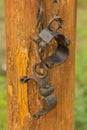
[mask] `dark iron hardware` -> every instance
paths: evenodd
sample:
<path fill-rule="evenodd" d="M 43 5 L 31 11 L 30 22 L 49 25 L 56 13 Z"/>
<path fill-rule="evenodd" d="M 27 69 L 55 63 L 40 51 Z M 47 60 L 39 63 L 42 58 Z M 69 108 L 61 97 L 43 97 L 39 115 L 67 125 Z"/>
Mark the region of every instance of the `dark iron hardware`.
<path fill-rule="evenodd" d="M 41 116 L 45 115 L 46 114 L 51 110 L 55 108 L 57 104 L 57 99 L 54 93 L 54 87 L 50 85 L 48 78 L 48 69 L 54 66 L 55 65 L 59 65 L 65 62 L 67 59 L 69 55 L 70 51 L 68 46 L 70 45 L 70 40 L 68 40 L 64 34 L 60 32 L 60 30 L 62 27 L 63 22 L 62 18 L 58 15 L 59 13 L 59 4 L 60 4 L 59 0 L 52 0 L 50 8 L 50 13 L 52 17 L 49 21 L 47 25 L 47 26 L 44 27 L 44 21 L 45 17 L 44 17 L 45 12 L 43 7 L 43 0 L 38 0 L 38 4 L 37 17 L 36 22 L 39 33 L 33 38 L 33 40 L 36 44 L 37 46 L 37 50 L 40 60 L 40 62 L 35 64 L 33 68 L 34 76 L 27 76 L 23 77 L 20 79 L 21 83 L 26 83 L 30 81 L 31 80 L 35 81 L 38 87 L 39 91 L 39 93 L 45 98 L 43 99 L 42 100 L 43 104 L 43 108 L 38 112 L 34 114 L 29 110 L 30 113 L 33 118 L 37 119 Z M 48 47 L 53 44 L 51 43 L 54 42 L 54 44 L 57 44 L 57 49 L 56 47 L 55 53 L 54 51 L 51 55 L 47 55 L 44 59 L 45 52 L 47 52 L 47 47 Z M 55 6 L 56 4 L 57 9 L 55 9 L 57 11 L 54 11 Z M 56 22 L 56 26 L 55 24 Z"/>
<path fill-rule="evenodd" d="M 59 12 L 60 4 L 59 0 L 52 0 L 50 8 L 50 13 L 52 17 L 58 16 Z M 57 11 L 56 9 L 55 13 L 53 13 L 54 9 L 54 5 L 57 5 Z"/>
<path fill-rule="evenodd" d="M 41 101 L 43 102 L 43 106 L 42 110 L 41 110 L 38 112 L 34 114 L 31 113 L 33 112 L 30 112 L 33 118 L 37 119 L 38 118 L 41 116 L 45 115 L 46 114 L 56 106 L 57 102 L 56 96 L 53 94 L 54 90 L 54 87 L 50 86 L 47 78 L 41 79 L 39 79 L 34 76 L 29 76 L 31 77 L 25 76 L 20 79 L 21 83 L 26 83 L 30 80 L 34 80 L 37 84 L 38 88 L 39 86 L 39 90 L 40 94 L 45 98 Z"/>
<path fill-rule="evenodd" d="M 25 83 L 26 83 L 30 80 L 34 80 L 38 85 L 39 89 L 42 88 L 48 88 L 49 83 L 47 78 L 39 79 L 38 77 L 34 76 L 25 76 L 21 78 L 20 81 L 22 84 Z"/>
<path fill-rule="evenodd" d="M 54 92 L 54 87 L 51 86 L 47 88 L 40 88 L 40 91 L 41 95 L 45 97 L 49 95 L 53 92 Z"/>
<path fill-rule="evenodd" d="M 53 67 L 51 66 L 56 64 L 57 65 L 64 63 L 68 57 L 69 55 L 69 51 L 68 46 L 70 43 L 70 42 L 62 33 L 55 31 L 56 32 L 51 31 L 47 28 L 46 28 L 42 30 L 40 34 L 33 39 L 38 45 L 38 53 L 41 60 L 46 65 L 48 66 L 46 67 Z M 52 43 L 49 43 L 54 39 L 55 39 L 58 45 L 56 52 L 50 56 L 49 56 L 45 62 L 44 61 L 43 58 L 44 48 L 45 50 L 46 46 L 50 46 L 48 45 Z"/>
<path fill-rule="evenodd" d="M 57 104 L 57 100 L 55 95 L 53 94 L 52 94 L 47 97 L 43 99 L 43 106 L 44 106 L 42 110 L 33 115 L 33 118 L 37 119 L 41 116 L 44 116 L 45 115 L 50 111 L 55 108 Z M 45 108 L 45 106 L 46 106 L 46 107 Z"/>
<path fill-rule="evenodd" d="M 58 50 L 54 53 L 56 54 L 51 55 L 53 56 L 48 57 L 46 64 L 49 68 L 53 66 L 54 65 L 59 65 L 65 62 L 69 55 L 69 49 L 68 48 L 63 46 L 63 45 L 60 44 L 58 47 Z"/>
<path fill-rule="evenodd" d="M 43 78 L 47 77 L 48 73 L 48 69 L 47 69 L 46 65 L 41 62 L 42 63 L 36 63 L 33 68 L 34 73 L 37 77 L 42 78 Z M 37 71 L 37 67 L 40 66 L 38 67 L 44 70 L 42 71 L 46 71 L 42 73 Z"/>
<path fill-rule="evenodd" d="M 61 28 L 62 28 L 62 24 L 63 22 L 61 17 L 57 16 L 53 17 L 49 22 L 48 25 L 48 29 L 51 31 L 56 31 Z M 52 23 L 54 22 L 57 22 L 57 26 L 56 27 L 52 27 Z"/>

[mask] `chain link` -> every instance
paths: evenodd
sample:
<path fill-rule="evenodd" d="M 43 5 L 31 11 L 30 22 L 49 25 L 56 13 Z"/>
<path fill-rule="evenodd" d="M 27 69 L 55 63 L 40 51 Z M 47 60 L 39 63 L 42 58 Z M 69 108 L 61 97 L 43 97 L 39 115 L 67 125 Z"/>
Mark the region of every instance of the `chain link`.
<path fill-rule="evenodd" d="M 44 0 L 38 0 L 38 8 L 37 13 L 36 22 L 38 29 L 41 27 L 43 28 L 44 16 L 45 18 L 44 14 L 43 3 L 42 5 L 43 1 Z"/>
<path fill-rule="evenodd" d="M 47 77 L 48 73 L 48 70 L 46 66 L 43 62 L 39 62 L 41 63 L 36 63 L 33 68 L 34 73 L 37 77 L 42 78 L 42 79 Z M 43 72 L 38 72 L 37 69 L 38 66 L 40 69 L 43 69 L 43 71 L 46 71 L 42 73 Z"/>
<path fill-rule="evenodd" d="M 52 0 L 50 8 L 50 12 L 52 17 L 55 18 L 53 17 L 58 16 L 60 7 L 60 4 L 59 0 Z M 54 9 L 54 5 L 57 5 L 57 9 L 55 13 L 53 13 Z"/>
<path fill-rule="evenodd" d="M 45 42 L 41 42 L 43 43 L 39 45 L 39 42 L 37 42 L 38 46 L 38 53 L 40 60 L 40 62 L 39 63 L 35 63 L 33 67 L 33 69 L 34 75 L 40 79 L 42 79 L 44 83 L 44 78 L 47 78 L 48 76 L 48 68 L 44 62 L 43 58 L 44 54 L 44 49 L 46 48 L 46 44 Z M 59 0 L 52 0 L 50 8 L 50 13 L 52 17 L 52 18 L 48 23 L 47 28 L 48 28 L 52 31 L 57 31 L 60 27 L 61 29 L 62 19 L 58 16 L 59 12 Z M 50 94 L 50 96 L 48 93 L 47 97 L 43 96 L 45 97 L 44 100 L 48 105 L 48 108 L 46 109 L 43 108 L 43 109 L 34 115 L 33 114 L 31 111 L 31 109 L 30 96 L 29 97 L 28 105 L 29 111 L 33 119 L 37 119 L 41 116 L 44 115 L 56 106 L 57 102 L 57 100 L 54 94 L 51 94 L 52 93 L 54 89 L 51 87 L 49 88 L 52 88 L 53 89 L 51 93 Z M 45 18 L 43 6 L 43 0 L 38 0 L 38 6 L 36 20 L 36 24 L 39 31 L 42 31 L 39 29 L 43 29 L 44 19 Z M 58 26 L 54 28 L 53 29 L 51 25 L 55 20 L 58 24 Z M 55 13 L 53 13 L 54 7 L 56 3 L 57 5 L 57 9 Z M 29 87 L 28 90 L 28 95 L 30 95 L 30 91 Z M 39 37 L 35 37 L 37 38 L 34 40 L 38 41 Z M 42 72 L 38 71 L 38 66 L 40 71 L 41 68 Z M 46 91 L 50 92 L 51 89 L 49 91 L 47 90 L 49 89 L 45 90 Z"/>
<path fill-rule="evenodd" d="M 60 16 L 58 16 L 59 12 L 60 5 L 59 4 L 59 0 L 52 0 L 51 2 L 50 9 L 50 13 L 52 17 L 52 18 L 48 23 L 47 28 L 48 26 L 49 30 L 54 31 L 56 31 L 62 27 L 62 20 Z M 44 18 L 45 18 L 43 6 L 43 0 L 38 0 L 38 5 L 37 14 L 36 23 L 37 21 L 37 25 L 38 31 L 41 27 L 43 30 Z M 45 67 L 43 66 L 45 66 L 43 61 L 43 57 L 42 59 L 44 52 L 44 47 L 39 47 L 38 50 L 40 58 L 40 62 L 42 62 L 39 64 L 42 64 L 42 69 L 44 70 L 45 68 L 45 72 L 47 72 L 47 68 Z M 34 67 L 34 72 L 37 72 L 35 74 L 37 75 L 38 74 L 38 77 L 41 77 L 41 74 L 40 72 L 39 74 L 36 70 L 36 67 Z M 52 24 L 55 20 L 57 22 L 57 26 L 56 27 L 52 27 Z M 57 8 L 55 13 L 53 13 L 54 9 L 54 6 L 57 5 Z M 43 75 L 42 77 L 44 77 L 47 75 Z"/>
<path fill-rule="evenodd" d="M 38 7 L 36 21 L 38 29 L 41 28 L 43 28 L 44 18 L 45 18 L 43 6 L 43 0 L 38 0 Z M 53 18 L 57 18 L 55 17 L 58 16 L 60 7 L 60 3 L 59 0 L 52 0 L 50 8 L 50 13 Z M 54 5 L 56 5 L 57 3 L 57 9 L 55 13 L 53 13 L 54 9 Z"/>
<path fill-rule="evenodd" d="M 44 28 L 43 29 L 44 17 L 45 19 L 43 4 L 43 0 L 38 0 L 37 18 L 36 20 L 37 24 L 38 32 L 40 31 L 40 33 L 33 39 L 35 43 L 36 43 L 38 47 L 37 48 L 39 49 L 37 49 L 40 62 L 34 64 L 33 69 L 34 75 L 32 76 L 26 76 L 22 78 L 21 77 L 21 82 L 24 83 L 29 82 L 27 81 L 32 80 L 36 82 L 38 87 L 39 87 L 39 91 L 41 95 L 42 96 L 44 97 L 42 101 L 43 101 L 43 108 L 38 112 L 34 114 L 32 113 L 32 109 L 30 97 L 31 91 L 30 92 L 30 87 L 28 87 L 27 92 L 29 97 L 28 104 L 29 113 L 30 113 L 32 118 L 34 119 L 38 119 L 39 117 L 44 115 L 48 113 L 48 112 L 56 107 L 57 103 L 57 99 L 55 95 L 54 93 L 53 95 L 54 89 L 54 87 L 50 85 L 50 83 L 48 77 L 48 69 L 51 68 L 52 65 L 54 65 L 54 63 L 58 65 L 64 62 L 67 58 L 69 54 L 69 50 L 67 47 L 70 43 L 62 33 L 60 33 L 59 29 L 62 28 L 62 24 L 63 20 L 62 19 L 59 15 L 60 1 L 58 0 L 52 0 L 51 2 L 50 9 L 50 13 L 52 17 L 49 21 L 47 26 Z M 50 46 L 49 45 L 52 40 L 53 39 L 55 39 L 56 40 L 58 44 L 57 51 L 53 54 L 49 56 L 46 57 L 45 54 L 45 49 Z M 55 7 L 56 5 L 56 9 Z M 56 25 L 55 23 L 56 21 Z"/>

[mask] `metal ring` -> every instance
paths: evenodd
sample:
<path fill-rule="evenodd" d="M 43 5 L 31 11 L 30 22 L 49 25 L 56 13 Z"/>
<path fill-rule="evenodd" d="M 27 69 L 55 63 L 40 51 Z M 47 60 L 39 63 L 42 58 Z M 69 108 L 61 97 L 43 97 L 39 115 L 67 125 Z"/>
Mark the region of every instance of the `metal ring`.
<path fill-rule="evenodd" d="M 43 52 L 44 53 L 43 49 L 40 50 L 39 55 L 41 60 L 46 66 L 46 67 L 50 68 L 54 65 L 59 65 L 65 62 L 69 55 L 69 48 L 67 47 L 69 43 L 70 44 L 69 42 L 68 44 L 68 41 L 64 35 L 65 34 L 63 34 L 59 32 L 55 32 L 52 34 L 51 32 L 51 36 L 52 35 L 54 36 L 50 39 L 52 40 L 54 38 L 57 42 L 58 45 L 57 48 L 56 52 L 55 52 L 50 56 L 47 57 L 46 61 L 43 60 L 43 56 L 42 58 L 40 54 Z"/>
<path fill-rule="evenodd" d="M 45 48 L 40 48 L 38 52 L 41 62 L 45 64 L 44 65 L 48 68 L 50 68 L 54 65 L 59 65 L 65 62 L 69 55 L 69 48 L 67 47 L 69 43 L 70 44 L 64 35 L 65 34 L 63 34 L 59 32 L 58 31 L 54 32 L 49 31 L 49 28 L 48 30 L 48 34 L 51 35 L 50 38 L 51 36 L 50 41 L 53 39 L 55 39 L 57 43 L 58 44 L 57 49 L 53 54 L 47 57 L 46 58 L 45 60 L 43 59 L 44 51 Z M 43 75 L 42 74 L 38 76 L 42 76 L 43 79 Z M 44 40 L 44 37 L 42 37 L 43 39 L 41 40 Z M 48 45 L 51 43 L 49 42 L 50 43 L 46 45 Z M 49 41 L 49 38 L 48 39 Z"/>
<path fill-rule="evenodd" d="M 60 44 L 59 45 L 56 52 L 52 55 L 48 57 L 47 61 L 46 62 L 47 67 L 50 68 L 54 65 L 59 65 L 65 62 L 67 59 L 69 55 L 69 48 Z"/>
<path fill-rule="evenodd" d="M 47 26 L 49 30 L 54 31 L 56 31 L 62 27 L 62 22 L 63 22 L 61 17 L 57 16 L 53 17 L 48 23 L 48 26 Z M 58 24 L 56 27 L 52 27 L 51 25 L 55 20 Z"/>
<path fill-rule="evenodd" d="M 51 7 L 50 8 L 51 16 L 53 17 L 58 15 L 59 13 L 59 9 L 60 7 L 59 2 L 60 4 L 59 0 L 52 0 Z M 54 7 L 53 7 L 56 2 L 58 6 L 57 11 L 54 15 L 52 11 L 54 10 Z"/>
<path fill-rule="evenodd" d="M 43 78 L 47 77 L 48 73 L 48 70 L 45 64 L 43 63 L 36 63 L 33 68 L 34 73 L 37 77 L 42 78 Z M 37 69 L 36 71 L 37 66 L 41 66 L 45 71 L 45 74 L 37 71 Z"/>
<path fill-rule="evenodd" d="M 49 66 L 49 68 L 53 66 L 54 65 L 59 65 L 65 62 L 67 59 L 69 55 L 69 48 L 67 46 L 67 41 L 66 37 L 62 34 L 61 33 L 55 37 L 55 40 L 58 42 L 58 46 L 56 52 L 50 56 L 48 58 L 46 64 L 48 68 Z"/>

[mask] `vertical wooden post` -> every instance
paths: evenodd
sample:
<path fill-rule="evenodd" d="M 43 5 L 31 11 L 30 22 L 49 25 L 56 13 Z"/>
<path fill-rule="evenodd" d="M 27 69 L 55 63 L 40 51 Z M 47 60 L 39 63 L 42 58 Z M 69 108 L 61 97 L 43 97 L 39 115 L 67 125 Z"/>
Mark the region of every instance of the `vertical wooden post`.
<path fill-rule="evenodd" d="M 38 120 L 32 120 L 32 119 L 28 111 L 28 97 L 30 101 L 30 107 L 32 107 L 32 109 L 36 109 L 40 107 L 40 105 L 38 97 L 38 92 L 33 82 L 29 83 L 30 91 L 31 92 L 29 96 L 27 94 L 27 85 L 21 85 L 20 82 L 20 78 L 25 75 L 32 75 L 33 73 L 32 68 L 37 59 L 38 62 L 38 57 L 35 44 L 33 43 L 32 38 L 35 34 L 36 23 L 35 22 L 36 18 L 37 4 L 37 0 L 5 0 L 6 16 L 6 31 L 7 53 L 7 82 L 8 88 L 7 86 L 8 102 L 8 110 L 7 119 L 8 117 L 7 128 L 9 130 L 74 130 L 74 93 L 75 71 L 75 40 L 76 14 L 76 0 L 70 1 L 72 0 L 60 0 L 60 14 L 62 17 L 64 21 L 63 22 L 63 33 L 68 37 L 69 37 L 72 43 L 70 46 L 70 55 L 67 61 L 63 64 L 59 66 L 55 67 L 50 70 L 49 71 L 50 80 L 52 80 L 52 85 L 55 86 L 55 93 L 58 98 L 58 104 L 56 108 L 45 116 L 42 117 Z M 46 18 L 48 21 L 50 17 L 49 14 L 49 9 L 50 1 L 52 0 L 47 0 L 45 1 L 46 13 Z"/>

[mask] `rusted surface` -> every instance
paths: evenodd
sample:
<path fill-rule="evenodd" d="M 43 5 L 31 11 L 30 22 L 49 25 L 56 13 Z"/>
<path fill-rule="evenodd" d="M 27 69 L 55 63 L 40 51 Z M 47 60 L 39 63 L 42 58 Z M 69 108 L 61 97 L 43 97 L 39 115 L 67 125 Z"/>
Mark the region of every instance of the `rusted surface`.
<path fill-rule="evenodd" d="M 32 37 L 35 36 L 37 31 L 35 31 L 36 27 L 36 22 L 35 24 L 36 17 L 37 5 L 37 1 L 33 0 L 5 0 L 6 14 L 6 31 L 7 53 L 7 79 L 8 93 L 7 91 L 8 97 L 8 112 L 7 116 L 8 120 L 7 125 L 7 130 L 74 130 L 74 97 L 74 92 L 75 70 L 75 25 L 76 27 L 75 21 L 76 1 L 74 0 L 73 1 L 67 0 L 60 0 L 60 15 L 62 16 L 63 20 L 63 28 L 61 31 L 70 39 L 72 43 L 70 46 L 70 55 L 68 59 L 65 63 L 50 70 L 49 69 L 50 82 L 51 80 L 53 86 L 55 86 L 55 93 L 58 99 L 58 104 L 56 108 L 45 116 L 40 118 L 39 120 L 32 120 L 29 113 L 28 112 L 28 106 L 33 109 L 31 110 L 34 111 L 38 111 L 41 107 L 40 103 L 41 99 L 40 95 L 38 93 L 37 87 L 35 87 L 35 84 L 31 82 L 29 84 L 29 96 L 27 93 L 27 87 L 26 83 L 25 85 L 20 84 L 20 78 L 25 75 L 33 75 L 33 73 L 32 68 L 35 62 L 39 60 L 36 49 L 36 44 L 32 41 Z M 45 4 L 46 20 L 45 24 L 47 23 L 46 22 L 50 20 L 50 1 L 46 0 Z"/>

